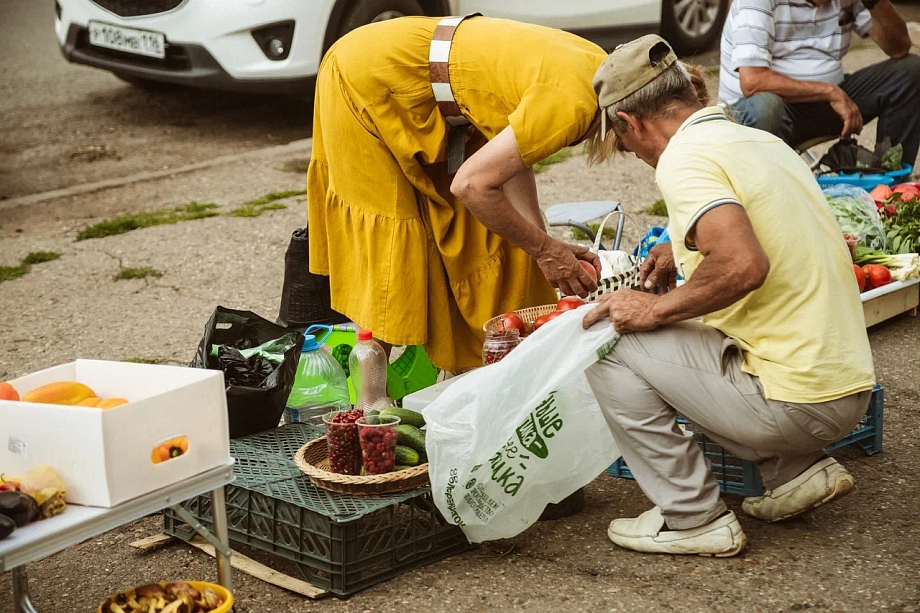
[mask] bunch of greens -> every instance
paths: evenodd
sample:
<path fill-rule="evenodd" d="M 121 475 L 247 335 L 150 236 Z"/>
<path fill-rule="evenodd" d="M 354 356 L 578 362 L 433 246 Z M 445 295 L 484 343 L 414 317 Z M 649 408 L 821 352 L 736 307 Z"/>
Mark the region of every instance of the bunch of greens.
<path fill-rule="evenodd" d="M 916 253 L 904 253 L 893 255 L 886 254 L 858 245 L 854 262 L 858 265 L 877 264 L 889 268 L 892 276 L 892 280 L 899 281 L 920 277 L 920 256 Z"/>
<path fill-rule="evenodd" d="M 893 253 L 915 253 L 920 252 L 920 198 L 915 198 L 908 200 L 899 200 L 895 195 L 890 201 L 896 205 L 894 215 L 884 219 L 884 227 L 889 250 Z"/>
<path fill-rule="evenodd" d="M 827 194 L 828 203 L 834 214 L 842 231 L 859 237 L 862 243 L 874 250 L 885 251 L 887 246 L 886 234 L 875 205 L 871 198 L 864 198 L 848 195 L 835 195 Z"/>

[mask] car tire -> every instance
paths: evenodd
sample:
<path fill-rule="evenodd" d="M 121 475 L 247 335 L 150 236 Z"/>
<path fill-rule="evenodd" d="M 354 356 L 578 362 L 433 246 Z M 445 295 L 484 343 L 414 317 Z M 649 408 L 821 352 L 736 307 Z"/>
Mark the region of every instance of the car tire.
<path fill-rule="evenodd" d="M 661 28 L 662 35 L 681 56 L 707 51 L 720 36 L 729 8 L 730 0 L 663 0 Z"/>
<path fill-rule="evenodd" d="M 425 15 L 424 11 L 418 0 L 359 0 L 346 16 L 339 31 L 339 37 L 357 28 L 370 23 L 403 16 L 418 15 Z"/>

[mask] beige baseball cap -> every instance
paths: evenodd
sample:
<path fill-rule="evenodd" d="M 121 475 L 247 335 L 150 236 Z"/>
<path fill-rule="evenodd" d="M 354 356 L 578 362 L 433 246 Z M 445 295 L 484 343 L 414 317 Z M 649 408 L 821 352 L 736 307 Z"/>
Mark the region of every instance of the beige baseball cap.
<path fill-rule="evenodd" d="M 652 81 L 676 62 L 677 57 L 670 45 L 658 35 L 647 35 L 627 43 L 620 45 L 610 54 L 597 70 L 593 80 L 593 86 L 598 98 L 599 107 L 601 112 L 601 140 L 604 140 L 607 130 L 607 108 L 637 91 Z"/>

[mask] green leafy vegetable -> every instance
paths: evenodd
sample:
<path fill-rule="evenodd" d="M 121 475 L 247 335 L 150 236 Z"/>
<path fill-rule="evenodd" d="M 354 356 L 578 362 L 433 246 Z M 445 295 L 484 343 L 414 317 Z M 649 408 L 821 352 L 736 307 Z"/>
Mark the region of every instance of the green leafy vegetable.
<path fill-rule="evenodd" d="M 902 169 L 903 146 L 899 144 L 893 147 L 892 147 L 885 152 L 882 157 L 881 166 L 889 171 L 896 171 Z"/>
<path fill-rule="evenodd" d="M 880 250 L 885 250 L 887 246 L 886 233 L 873 201 L 849 196 L 828 196 L 828 203 L 834 214 L 842 231 L 851 234 L 858 236 L 863 244 L 873 249 Z"/>

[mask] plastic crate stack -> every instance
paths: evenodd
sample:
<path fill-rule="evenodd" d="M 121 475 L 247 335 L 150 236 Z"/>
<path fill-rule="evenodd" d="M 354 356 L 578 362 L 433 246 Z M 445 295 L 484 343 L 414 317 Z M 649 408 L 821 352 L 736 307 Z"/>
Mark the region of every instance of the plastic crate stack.
<path fill-rule="evenodd" d="M 231 541 L 245 544 L 294 562 L 305 581 L 339 596 L 347 596 L 408 571 L 470 549 L 471 545 L 459 528 L 446 522 L 433 504 L 429 486 L 397 494 L 374 496 L 353 496 L 317 489 L 291 460 L 298 449 L 323 433 L 303 424 L 290 424 L 277 429 L 231 441 L 231 453 L 235 460 L 234 483 L 226 487 L 228 530 Z M 198 521 L 209 527 L 213 526 L 210 499 L 206 494 L 181 503 Z M 164 510 L 164 533 L 187 540 L 195 533 L 172 509 Z"/>
<path fill-rule="evenodd" d="M 693 436 L 697 439 L 705 455 L 709 460 L 722 492 L 747 496 L 761 495 L 765 490 L 759 471 L 755 463 L 735 457 L 700 432 L 693 432 Z M 872 392 L 869 405 L 866 414 L 853 431 L 841 440 L 825 448 L 829 451 L 848 446 L 858 446 L 870 456 L 882 450 L 884 399 L 884 388 L 876 385 Z M 615 477 L 632 479 L 632 473 L 621 457 L 608 470 L 609 474 Z M 692 432 L 689 422 L 679 415 L 678 420 L 687 430 Z"/>

